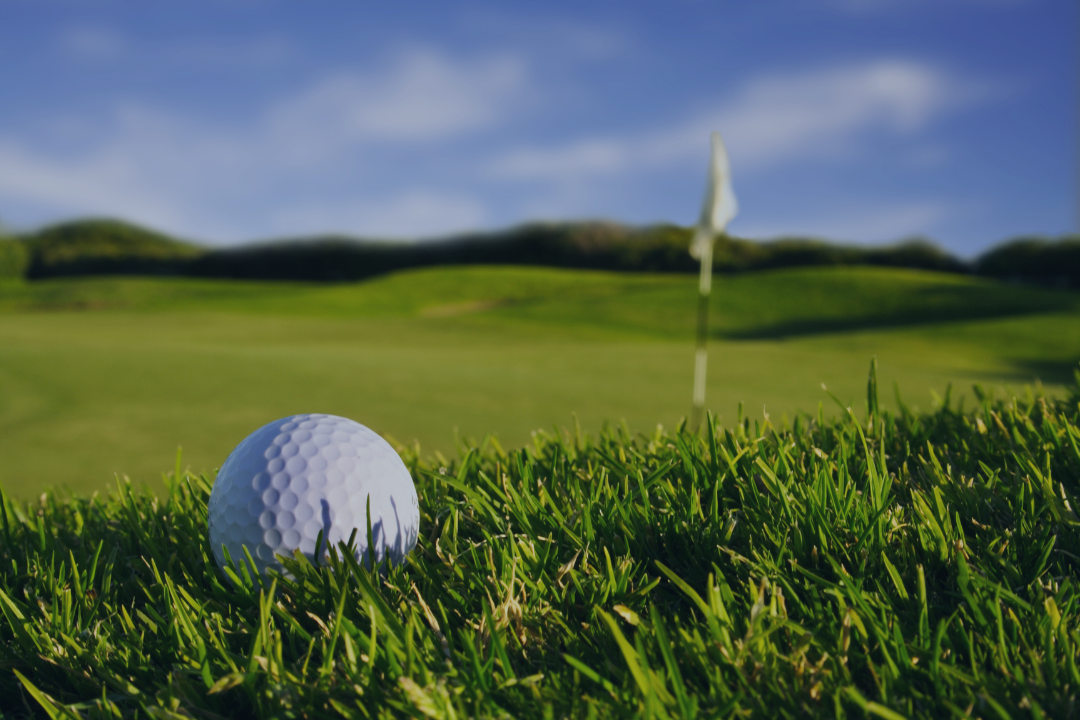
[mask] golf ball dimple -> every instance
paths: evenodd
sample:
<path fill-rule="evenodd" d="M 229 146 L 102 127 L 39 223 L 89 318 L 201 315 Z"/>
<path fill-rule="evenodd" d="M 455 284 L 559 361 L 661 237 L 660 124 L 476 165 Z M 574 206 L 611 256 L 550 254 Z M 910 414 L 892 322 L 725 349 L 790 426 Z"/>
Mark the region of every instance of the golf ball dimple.
<path fill-rule="evenodd" d="M 415 547 L 419 530 L 418 500 L 410 473 L 393 448 L 373 431 L 354 421 L 333 415 L 305 414 L 283 418 L 254 431 L 233 450 L 218 472 L 209 501 L 209 537 L 217 564 L 225 567 L 224 547 L 237 565 L 244 560 L 245 545 L 261 574 L 270 568 L 285 572 L 277 556 L 291 557 L 297 549 L 314 563 L 317 553 L 325 558 L 328 547 L 349 539 L 355 529 L 356 558 L 368 562 L 368 508 L 375 564 L 387 559 L 396 566 Z M 320 531 L 324 539 L 322 546 L 315 548 Z"/>

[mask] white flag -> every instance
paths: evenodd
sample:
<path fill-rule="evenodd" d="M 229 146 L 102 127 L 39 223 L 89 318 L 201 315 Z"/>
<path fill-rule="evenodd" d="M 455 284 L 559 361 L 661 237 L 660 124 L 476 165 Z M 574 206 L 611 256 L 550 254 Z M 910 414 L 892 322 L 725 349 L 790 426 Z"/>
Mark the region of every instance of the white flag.
<path fill-rule="evenodd" d="M 721 136 L 717 131 L 711 134 L 712 146 L 712 153 L 708 183 L 701 214 L 695 232 L 690 251 L 693 257 L 700 259 L 705 251 L 706 245 L 715 241 L 715 236 L 724 232 L 728 223 L 735 217 L 738 211 L 738 206 L 732 187 L 728 157 Z"/>

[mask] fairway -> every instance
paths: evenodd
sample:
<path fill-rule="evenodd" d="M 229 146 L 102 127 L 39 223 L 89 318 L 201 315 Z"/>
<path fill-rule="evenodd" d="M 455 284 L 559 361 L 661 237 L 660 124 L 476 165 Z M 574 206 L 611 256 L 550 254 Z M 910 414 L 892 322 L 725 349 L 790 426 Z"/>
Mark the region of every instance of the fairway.
<path fill-rule="evenodd" d="M 495 434 L 506 448 L 525 444 L 534 430 L 579 423 L 590 432 L 623 421 L 634 432 L 674 426 L 690 410 L 695 277 L 493 267 L 411 270 L 358 284 L 321 285 L 169 279 L 109 278 L 0 284 L 0 483 L 16 497 L 29 497 L 57 484 L 81 493 L 107 488 L 117 472 L 155 487 L 182 445 L 184 465 L 196 472 L 213 470 L 245 435 L 272 419 L 299 412 L 323 412 L 351 417 L 403 444 L 419 443 L 421 455 L 455 452 L 455 438 Z M 744 416 L 777 424 L 798 411 L 837 410 L 822 383 L 844 403 L 863 405 L 869 358 L 878 357 L 883 400 L 891 404 L 894 381 L 909 406 L 928 408 L 953 382 L 955 399 L 976 383 L 1018 388 L 1040 377 L 1052 393 L 1080 361 L 1080 299 L 1075 294 L 1011 286 L 943 274 L 865 268 L 811 269 L 757 273 L 716 280 L 707 406 L 731 424 L 743 403 Z"/>

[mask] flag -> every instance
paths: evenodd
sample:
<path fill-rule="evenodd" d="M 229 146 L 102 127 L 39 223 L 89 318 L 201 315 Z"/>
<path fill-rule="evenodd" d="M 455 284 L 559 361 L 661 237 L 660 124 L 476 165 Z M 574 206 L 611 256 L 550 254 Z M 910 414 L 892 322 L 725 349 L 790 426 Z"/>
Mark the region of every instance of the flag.
<path fill-rule="evenodd" d="M 712 152 L 708 182 L 700 218 L 696 227 L 690 250 L 692 256 L 700 260 L 717 235 L 724 232 L 728 223 L 735 217 L 738 211 L 738 205 L 732 188 L 729 161 L 723 141 L 718 131 L 711 134 Z"/>

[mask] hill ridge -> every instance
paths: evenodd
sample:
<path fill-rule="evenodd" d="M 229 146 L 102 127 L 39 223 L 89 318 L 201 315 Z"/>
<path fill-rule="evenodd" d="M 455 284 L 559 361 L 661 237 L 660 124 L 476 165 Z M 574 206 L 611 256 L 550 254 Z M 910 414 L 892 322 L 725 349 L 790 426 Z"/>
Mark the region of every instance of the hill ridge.
<path fill-rule="evenodd" d="M 271 280 L 354 281 L 412 267 L 472 264 L 503 264 L 627 271 L 696 273 L 698 264 L 686 253 L 692 229 L 672 224 L 633 226 L 607 220 L 573 221 L 532 221 L 500 230 L 467 232 L 433 239 L 401 241 L 330 234 L 263 240 L 225 248 L 211 248 L 118 219 L 93 218 L 54 224 L 11 241 L 0 240 L 0 276 L 50 277 L 97 275 L 163 275 Z M 713 269 L 723 274 L 793 266 L 872 265 L 980 275 L 1067 288 L 1080 288 L 1080 236 L 1046 237 L 1024 236 L 1005 241 L 972 261 L 963 261 L 924 238 L 913 238 L 883 247 L 840 244 L 813 238 L 791 237 L 759 241 L 724 235 L 717 241 Z"/>

